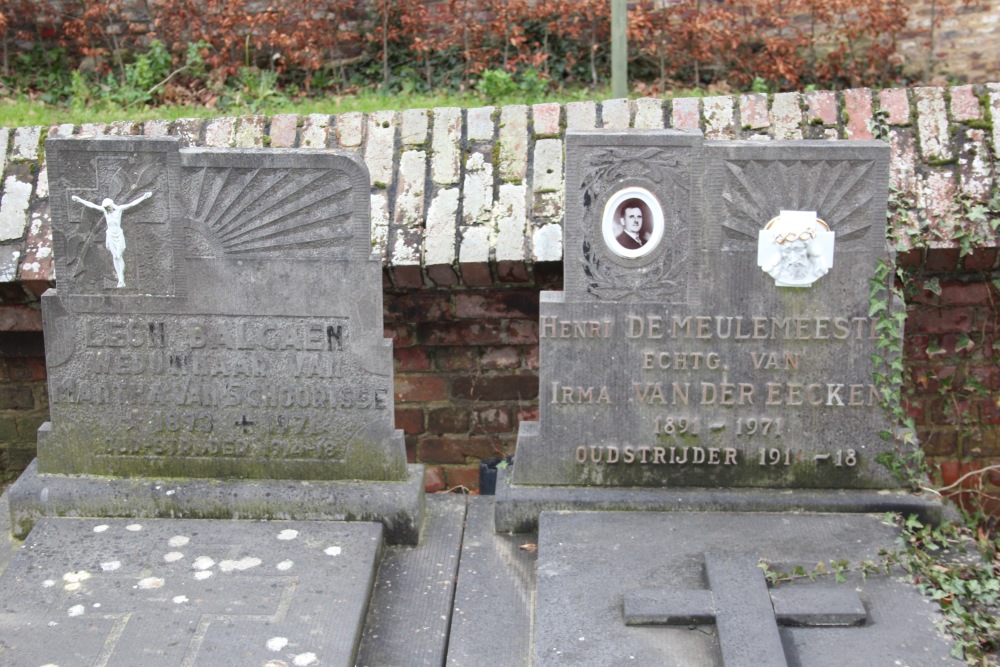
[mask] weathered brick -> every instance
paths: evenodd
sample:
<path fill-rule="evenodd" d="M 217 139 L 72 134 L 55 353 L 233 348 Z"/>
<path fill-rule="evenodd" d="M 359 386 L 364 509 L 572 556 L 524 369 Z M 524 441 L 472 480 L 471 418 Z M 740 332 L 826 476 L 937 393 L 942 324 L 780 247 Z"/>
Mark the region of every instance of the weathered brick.
<path fill-rule="evenodd" d="M 595 102 L 587 101 L 580 101 L 566 104 L 567 118 L 567 128 L 570 130 L 586 130 L 596 128 L 597 120 L 597 107 Z"/>
<path fill-rule="evenodd" d="M 89 123 L 84 123 L 79 126 L 79 135 L 82 136 L 92 137 L 105 136 L 107 129 L 107 123 L 91 122 Z"/>
<path fill-rule="evenodd" d="M 703 106 L 703 114 L 705 125 L 705 139 L 735 139 L 737 135 L 736 121 L 734 115 L 734 98 L 730 96 L 718 96 L 716 97 L 707 97 L 702 100 Z"/>
<path fill-rule="evenodd" d="M 953 157 L 948 135 L 949 128 L 943 92 L 942 88 L 930 87 L 917 87 L 913 91 L 916 102 L 918 131 L 920 140 L 920 147 L 924 160 L 933 159 L 948 160 Z"/>
<path fill-rule="evenodd" d="M 0 308 L 0 331 L 42 331 L 42 323 L 41 312 L 39 308 L 25 305 L 5 305 Z"/>
<path fill-rule="evenodd" d="M 169 135 L 171 121 L 163 120 L 148 120 L 143 123 L 142 132 L 143 136 L 150 137 L 163 137 Z M 73 132 L 70 129 L 70 134 Z"/>
<path fill-rule="evenodd" d="M 521 363 L 519 350 L 514 347 L 500 347 L 498 348 L 491 348 L 484 350 L 480 359 L 480 365 L 483 370 L 503 370 L 516 369 L 520 367 Z"/>
<path fill-rule="evenodd" d="M 367 131 L 366 135 L 367 139 L 363 154 L 365 162 L 368 168 L 372 184 L 378 187 L 387 188 L 392 186 L 394 178 L 395 134 L 398 115 L 395 111 L 376 111 L 368 115 Z"/>
<path fill-rule="evenodd" d="M 845 125 L 845 134 L 847 139 L 864 140 L 873 138 L 870 127 L 873 118 L 872 99 L 872 90 L 865 88 L 851 89 L 843 91 L 845 110 L 847 117 Z"/>
<path fill-rule="evenodd" d="M 126 120 L 119 120 L 111 123 L 108 127 L 108 135 L 113 136 L 132 136 L 140 133 L 141 128 L 141 124 L 134 121 Z"/>
<path fill-rule="evenodd" d="M 561 200 L 563 185 L 563 142 L 559 139 L 540 139 L 535 143 L 532 176 L 532 188 L 534 192 L 545 192 L 550 191 L 558 194 Z"/>
<path fill-rule="evenodd" d="M 797 140 L 802 139 L 802 112 L 800 106 L 799 94 L 794 92 L 774 94 L 771 112 L 773 127 L 773 138 L 781 140 Z"/>
<path fill-rule="evenodd" d="M 664 108 L 664 101 L 658 98 L 639 98 L 631 102 L 633 110 L 634 116 L 633 126 L 637 129 L 661 129 L 665 127 Z"/>
<path fill-rule="evenodd" d="M 421 323 L 416 326 L 419 339 L 424 345 L 439 346 L 495 344 L 507 342 L 506 338 L 507 328 L 502 321 L 474 321 L 427 323 Z"/>
<path fill-rule="evenodd" d="M 385 323 L 383 327 L 383 335 L 393 341 L 394 348 L 407 347 L 413 347 L 416 343 L 415 334 L 413 325 L 405 323 Z"/>
<path fill-rule="evenodd" d="M 335 116 L 335 132 L 338 145 L 343 148 L 356 148 L 362 145 L 364 138 L 364 114 L 360 112 L 349 112 Z"/>
<path fill-rule="evenodd" d="M 494 254 L 497 261 L 523 261 L 525 257 L 525 236 L 527 201 L 527 186 L 503 182 L 499 187 L 497 200 L 493 210 L 495 224 L 497 231 L 495 250 Z"/>
<path fill-rule="evenodd" d="M 531 400 L 538 397 L 538 375 L 492 375 L 488 376 L 454 378 L 452 385 L 452 397 L 456 399 L 493 401 L 514 400 Z"/>
<path fill-rule="evenodd" d="M 927 271 L 934 272 L 942 272 L 953 271 L 958 268 L 960 260 L 960 250 L 957 248 L 935 247 L 927 249 L 924 267 Z"/>
<path fill-rule="evenodd" d="M 996 248 L 975 248 L 971 254 L 967 255 L 964 259 L 964 267 L 966 270 L 979 271 L 992 269 L 996 266 L 998 252 Z"/>
<path fill-rule="evenodd" d="M 441 466 L 426 466 L 424 474 L 425 493 L 438 493 L 444 491 L 447 487 L 444 472 Z"/>
<path fill-rule="evenodd" d="M 418 408 L 404 408 L 395 410 L 395 427 L 404 431 L 404 434 L 411 435 L 419 434 L 424 432 L 424 414 L 422 409 Z"/>
<path fill-rule="evenodd" d="M 433 437 L 426 437 L 418 440 L 417 449 L 417 457 L 421 462 L 444 464 L 465 463 L 466 459 L 461 440 L 457 438 Z"/>
<path fill-rule="evenodd" d="M 431 179 L 437 185 L 446 186 L 458 184 L 460 176 L 460 152 L 462 129 L 462 114 L 461 109 L 452 107 L 434 109 L 432 140 Z"/>
<path fill-rule="evenodd" d="M 0 410 L 10 409 L 16 410 L 34 409 L 34 398 L 30 388 L 22 385 L 18 385 L 4 386 L 0 385 Z"/>
<path fill-rule="evenodd" d="M 460 346 L 454 347 L 439 347 L 434 350 L 434 358 L 435 366 L 438 370 L 445 371 L 464 371 L 476 368 L 477 357 L 475 348 Z"/>
<path fill-rule="evenodd" d="M 17 441 L 20 437 L 17 427 L 17 419 L 13 416 L 0 416 L 0 443 L 8 443 L 13 441 Z"/>
<path fill-rule="evenodd" d="M 941 303 L 950 306 L 980 305 L 988 308 L 992 307 L 989 287 L 987 283 L 983 282 L 942 281 L 940 284 L 941 288 Z"/>
<path fill-rule="evenodd" d="M 524 105 L 508 105 L 501 109 L 497 157 L 499 163 L 494 166 L 502 180 L 517 183 L 522 183 L 526 175 L 528 157 L 527 150 L 529 137 L 527 124 L 528 116 L 528 107 Z"/>
<path fill-rule="evenodd" d="M 601 102 L 601 113 L 602 127 L 606 129 L 617 130 L 624 130 L 630 128 L 630 113 L 629 104 L 627 99 L 612 99 Z"/>
<path fill-rule="evenodd" d="M 299 116 L 295 114 L 280 114 L 273 117 L 271 121 L 269 133 L 271 147 L 276 148 L 290 148 L 296 146 L 297 134 L 297 129 L 299 120 Z"/>
<path fill-rule="evenodd" d="M 770 126 L 770 120 L 768 110 L 768 99 L 766 94 L 759 93 L 741 95 L 739 99 L 740 120 L 742 127 L 752 129 L 762 129 Z"/>
<path fill-rule="evenodd" d="M 434 196 L 428 209 L 424 237 L 424 265 L 428 267 L 439 265 L 452 265 L 457 257 L 456 238 L 458 223 L 459 187 L 440 190 Z"/>
<path fill-rule="evenodd" d="M 396 402 L 424 402 L 444 400 L 447 396 L 447 382 L 445 378 L 425 375 L 406 375 L 400 374 L 395 376 L 394 387 L 394 394 Z"/>
<path fill-rule="evenodd" d="M 529 290 L 515 289 L 485 291 L 463 292 L 456 294 L 455 303 L 455 315 L 460 318 L 483 319 L 512 318 L 533 318 L 538 316 L 538 295 Z"/>
<path fill-rule="evenodd" d="M 464 258 L 460 266 L 462 277 L 463 284 L 472 287 L 493 285 L 493 277 L 488 263 L 484 262 L 475 262 L 465 263 Z M 465 245 L 463 243 L 463 258 Z"/>
<path fill-rule="evenodd" d="M 11 154 L 11 160 L 36 161 L 39 156 L 38 150 L 42 127 L 38 126 L 27 126 L 25 127 L 19 127 L 14 130 L 13 144 Z"/>
<path fill-rule="evenodd" d="M 171 127 L 171 133 L 179 138 L 183 146 L 196 146 L 200 144 L 201 135 L 205 125 L 204 119 L 196 118 L 182 118 L 174 121 Z"/>
<path fill-rule="evenodd" d="M 326 114 L 310 114 L 304 118 L 300 138 L 300 148 L 325 148 L 329 145 L 330 123 L 330 116 Z M 345 114 L 338 118 L 337 132 L 339 137 L 342 131 L 346 136 L 350 130 L 346 128 L 342 130 L 341 123 L 352 127 L 352 121 L 357 121 L 358 127 L 356 134 L 350 134 L 349 141 L 357 141 L 349 145 L 341 142 L 341 147 L 356 147 L 361 145 L 362 132 L 361 128 L 362 114 L 355 112 L 349 120 L 342 117 L 351 114 Z"/>
<path fill-rule="evenodd" d="M 836 94 L 832 91 L 811 91 L 806 94 L 806 102 L 808 107 L 807 114 L 808 122 L 811 124 L 816 121 L 820 121 L 824 125 L 837 125 L 838 119 L 837 99 Z"/>
<path fill-rule="evenodd" d="M 14 357 L 7 360 L 8 374 L 9 379 L 15 382 L 40 381 L 44 381 L 47 377 L 44 357 Z"/>
<path fill-rule="evenodd" d="M 550 223 L 537 228 L 532 232 L 532 257 L 535 262 L 554 262 L 562 258 L 562 226 L 557 223 Z"/>
<path fill-rule="evenodd" d="M 969 85 L 963 85 L 950 88 L 951 100 L 951 112 L 953 120 L 962 122 L 963 121 L 973 120 L 982 118 L 982 111 L 979 100 L 975 94 L 973 86 Z"/>
<path fill-rule="evenodd" d="M 885 120 L 890 125 L 903 125 L 910 122 L 910 109 L 907 89 L 903 88 L 894 88 L 879 91 L 879 107 L 886 115 Z"/>
<path fill-rule="evenodd" d="M 959 172 L 962 192 L 973 199 L 985 202 L 990 199 L 993 187 L 993 176 L 992 161 L 986 141 L 986 131 L 966 128 L 961 134 L 961 147 L 959 153 Z M 983 222 L 984 232 L 989 233 L 988 223 Z"/>
<path fill-rule="evenodd" d="M 454 466 L 445 469 L 448 484 L 448 488 L 452 489 L 464 487 L 470 491 L 477 491 L 479 488 L 479 471 L 478 466 Z"/>
<path fill-rule="evenodd" d="M 494 127 L 493 114 L 495 110 L 492 106 L 468 109 L 466 113 L 467 123 L 467 135 L 469 141 L 489 141 L 493 139 L 494 135 Z"/>
<path fill-rule="evenodd" d="M 393 266 L 391 270 L 392 279 L 395 286 L 402 288 L 419 288 L 423 286 L 423 272 L 421 267 L 415 259 L 414 261 Z"/>
<path fill-rule="evenodd" d="M 451 295 L 447 292 L 430 291 L 426 292 L 391 292 L 383 296 L 383 311 L 386 322 L 437 322 L 441 320 L 452 318 Z"/>
<path fill-rule="evenodd" d="M 991 111 L 991 115 L 994 120 L 992 127 L 992 141 L 995 158 L 1000 159 L 1000 122 L 996 122 L 1000 117 L 1000 83 L 991 83 L 986 85 L 989 92 L 989 104 Z"/>
<path fill-rule="evenodd" d="M 473 433 L 498 433 L 511 432 L 513 425 L 510 410 L 498 407 L 475 409 L 474 420 Z"/>
<path fill-rule="evenodd" d="M 687 98 L 675 98 L 672 102 L 671 127 L 683 130 L 695 130 L 699 129 L 700 117 L 699 106 L 700 108 L 700 98 L 692 97 Z"/>
<path fill-rule="evenodd" d="M 428 109 L 407 109 L 402 112 L 401 129 L 401 141 L 404 146 L 410 146 L 424 144 L 427 140 L 429 125 Z"/>
<path fill-rule="evenodd" d="M 532 406 L 521 406 L 516 409 L 516 420 L 519 425 L 522 422 L 539 421 L 539 409 L 537 405 Z"/>
<path fill-rule="evenodd" d="M 923 333 L 936 334 L 968 331 L 973 321 L 974 313 L 973 309 L 966 307 L 962 308 L 925 308 L 911 314 L 907 322 L 907 330 L 916 333 Z"/>
<path fill-rule="evenodd" d="M 205 146 L 217 148 L 228 148 L 234 145 L 234 136 L 236 120 L 234 117 L 220 117 L 207 120 L 205 127 Z"/>
<path fill-rule="evenodd" d="M 497 262 L 497 279 L 502 283 L 526 283 L 531 280 L 527 265 L 521 260 L 502 260 Z"/>
<path fill-rule="evenodd" d="M 561 134 L 561 112 L 562 106 L 558 103 L 544 103 L 532 105 L 532 113 L 533 127 L 535 135 L 546 136 L 555 136 Z"/>
<path fill-rule="evenodd" d="M 446 286 L 457 285 L 459 282 L 458 274 L 452 265 L 438 264 L 439 265 L 428 266 L 426 270 L 427 277 L 432 284 L 436 286 Z"/>
<path fill-rule="evenodd" d="M 469 431 L 470 417 L 468 410 L 463 408 L 451 407 L 430 410 L 427 415 L 427 432 L 435 434 L 446 434 L 465 433 Z"/>
<path fill-rule="evenodd" d="M 422 348 L 410 347 L 412 348 L 398 348 L 394 349 L 395 370 L 398 372 L 403 371 L 418 371 L 429 370 L 431 367 L 430 359 L 427 351 Z"/>
<path fill-rule="evenodd" d="M 267 117 L 260 115 L 247 115 L 239 117 L 237 122 L 233 137 L 233 143 L 236 147 L 257 148 L 264 146 L 264 138 L 267 125 Z"/>

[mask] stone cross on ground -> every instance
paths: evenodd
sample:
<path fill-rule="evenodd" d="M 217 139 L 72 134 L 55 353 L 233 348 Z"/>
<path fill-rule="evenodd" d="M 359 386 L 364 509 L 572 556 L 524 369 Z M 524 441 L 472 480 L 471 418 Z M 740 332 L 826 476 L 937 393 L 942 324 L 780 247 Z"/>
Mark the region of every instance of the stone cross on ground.
<path fill-rule="evenodd" d="M 710 552 L 703 555 L 709 589 L 696 590 L 657 589 L 627 593 L 623 602 L 626 625 L 682 625 L 716 623 L 724 667 L 786 667 L 788 663 L 778 630 L 778 625 L 811 627 L 863 625 L 868 615 L 855 590 L 847 587 L 791 586 L 769 590 L 764 573 L 758 566 L 758 558 L 753 554 Z"/>

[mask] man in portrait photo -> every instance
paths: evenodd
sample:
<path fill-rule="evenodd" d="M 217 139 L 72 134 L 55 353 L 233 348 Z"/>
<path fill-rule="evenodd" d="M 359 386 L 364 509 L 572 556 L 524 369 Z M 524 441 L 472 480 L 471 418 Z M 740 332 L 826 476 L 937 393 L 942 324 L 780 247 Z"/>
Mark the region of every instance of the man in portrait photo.
<path fill-rule="evenodd" d="M 646 242 L 643 211 L 638 200 L 631 199 L 624 202 L 621 207 L 619 220 L 623 229 L 621 233 L 616 236 L 617 243 L 623 248 L 630 250 L 638 249 L 644 246 Z"/>

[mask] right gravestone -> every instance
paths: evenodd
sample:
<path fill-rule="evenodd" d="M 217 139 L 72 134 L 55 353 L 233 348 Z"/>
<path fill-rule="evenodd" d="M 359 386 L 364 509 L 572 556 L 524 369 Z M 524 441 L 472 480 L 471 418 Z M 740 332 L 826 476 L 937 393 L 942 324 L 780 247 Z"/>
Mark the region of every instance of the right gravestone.
<path fill-rule="evenodd" d="M 686 490 L 685 500 L 698 504 L 694 490 L 800 490 L 800 494 L 757 494 L 760 502 L 781 497 L 821 510 L 825 490 L 859 490 L 849 497 L 911 502 L 902 494 L 871 493 L 900 486 L 878 458 L 897 447 L 883 403 L 898 388 L 873 379 L 898 360 L 902 329 L 884 290 L 871 291 L 879 263 L 893 260 L 885 238 L 889 147 L 880 142 L 705 142 L 699 133 L 667 132 L 567 133 L 565 290 L 543 293 L 540 314 L 540 421 L 522 424 L 510 488 L 500 495 L 501 515 L 512 495 L 538 507 L 581 489 Z M 882 509 L 862 502 L 857 509 Z M 524 520 L 510 515 L 500 522 Z"/>
<path fill-rule="evenodd" d="M 896 548 L 897 528 L 883 523 L 883 512 L 917 513 L 925 520 L 940 521 L 941 506 L 912 495 L 882 462 L 905 442 L 886 410 L 899 400 L 888 370 L 900 364 L 902 310 L 875 276 L 891 276 L 892 253 L 885 242 L 889 146 L 879 142 L 706 142 L 697 132 L 568 132 L 564 242 L 565 290 L 540 297 L 540 420 L 521 424 L 513 470 L 498 483 L 494 517 L 497 533 L 537 531 L 537 567 L 523 597 L 533 605 L 523 651 L 537 667 L 620 664 L 745 667 L 912 665 L 952 664 L 948 641 L 935 630 L 937 608 L 895 572 L 864 577 L 853 572 Z M 462 627 L 502 614 L 487 605 L 478 613 L 472 595 L 460 590 Z M 776 587 L 764 572 L 813 572 Z M 844 585 L 827 576 L 831 563 L 851 563 Z M 449 640 L 455 656 L 473 644 L 458 631 Z M 480 553 L 469 551 L 468 562 L 485 562 Z"/>

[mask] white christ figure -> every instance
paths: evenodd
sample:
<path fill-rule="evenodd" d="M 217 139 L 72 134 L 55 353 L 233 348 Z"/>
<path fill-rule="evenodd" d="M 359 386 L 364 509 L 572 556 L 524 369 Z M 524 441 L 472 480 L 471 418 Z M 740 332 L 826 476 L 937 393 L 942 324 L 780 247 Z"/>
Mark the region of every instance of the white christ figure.
<path fill-rule="evenodd" d="M 125 237 L 121 225 L 122 212 L 138 205 L 152 196 L 152 192 L 147 192 L 128 204 L 117 205 L 109 198 L 105 198 L 100 205 L 87 201 L 75 195 L 70 198 L 90 208 L 101 211 L 104 215 L 107 226 L 105 245 L 112 256 L 114 269 L 118 280 L 117 288 L 125 287 L 124 273 L 125 269 L 124 254 L 126 247 Z"/>

